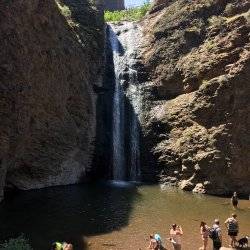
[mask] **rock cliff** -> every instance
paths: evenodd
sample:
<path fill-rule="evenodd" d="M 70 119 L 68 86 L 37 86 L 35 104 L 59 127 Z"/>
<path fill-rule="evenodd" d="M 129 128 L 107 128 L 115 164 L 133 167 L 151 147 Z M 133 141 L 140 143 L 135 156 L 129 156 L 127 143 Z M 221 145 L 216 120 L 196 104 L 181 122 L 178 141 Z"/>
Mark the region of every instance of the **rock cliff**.
<path fill-rule="evenodd" d="M 102 67 L 102 57 L 104 44 L 103 25 L 103 19 L 98 10 L 86 1 L 72 0 L 51 1 L 47 0 L 16 0 L 14 1 L 1 1 L 0 6 L 0 156 L 0 197 L 3 197 L 3 189 L 8 186 L 23 189 L 40 188 L 46 186 L 75 183 L 85 179 L 92 160 L 93 144 L 95 136 L 96 113 L 95 109 L 96 95 L 94 89 L 101 83 Z"/>
<path fill-rule="evenodd" d="M 160 179 L 164 183 L 178 186 L 183 189 L 198 192 L 214 194 L 228 194 L 234 191 L 244 194 L 250 194 L 250 157 L 249 153 L 250 145 L 250 81 L 250 44 L 249 40 L 250 22 L 250 2 L 246 0 L 203 0 L 199 1 L 181 0 L 158 0 L 143 22 L 145 36 L 142 56 L 145 68 L 150 80 L 145 86 L 145 92 L 148 96 L 145 105 L 145 118 L 142 124 L 145 143 L 155 158 L 159 166 Z"/>

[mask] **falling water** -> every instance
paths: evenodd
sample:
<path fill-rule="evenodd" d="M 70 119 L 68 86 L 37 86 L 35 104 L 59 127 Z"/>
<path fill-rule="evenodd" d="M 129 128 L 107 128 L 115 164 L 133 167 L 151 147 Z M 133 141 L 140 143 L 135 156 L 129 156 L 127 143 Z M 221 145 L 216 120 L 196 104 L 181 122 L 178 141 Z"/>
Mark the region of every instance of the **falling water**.
<path fill-rule="evenodd" d="M 114 70 L 115 76 L 115 87 L 113 103 L 113 178 L 116 180 L 124 180 L 126 174 L 125 169 L 124 141 L 123 130 L 124 132 L 124 96 L 120 82 L 119 75 L 119 66 L 118 64 L 120 60 L 120 54 L 122 53 L 120 50 L 120 43 L 116 35 L 113 31 L 111 27 L 109 29 L 109 37 L 111 46 L 113 53 Z"/>
<path fill-rule="evenodd" d="M 137 61 L 138 42 L 141 35 L 140 27 L 136 23 L 128 22 L 124 22 L 119 24 L 109 24 L 109 42 L 110 42 L 113 54 L 114 71 L 115 79 L 115 86 L 113 102 L 113 180 L 125 180 L 138 181 L 140 178 L 140 129 L 138 118 L 138 114 L 140 110 L 140 98 L 137 74 L 137 72 L 134 67 Z M 129 119 L 129 121 L 125 120 L 125 117 Z M 128 138 L 124 138 L 126 134 Z"/>

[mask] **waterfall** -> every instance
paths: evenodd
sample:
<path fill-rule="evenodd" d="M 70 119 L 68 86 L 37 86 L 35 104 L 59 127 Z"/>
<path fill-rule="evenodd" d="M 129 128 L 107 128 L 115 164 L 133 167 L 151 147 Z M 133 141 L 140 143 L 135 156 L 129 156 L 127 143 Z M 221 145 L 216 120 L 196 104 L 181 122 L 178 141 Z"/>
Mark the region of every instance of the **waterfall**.
<path fill-rule="evenodd" d="M 134 66 L 135 66 L 137 62 L 138 42 L 141 35 L 141 31 L 138 24 L 131 22 L 124 22 L 117 24 L 110 24 L 108 27 L 109 40 L 113 54 L 114 74 L 115 78 L 114 80 L 115 84 L 113 100 L 113 140 L 112 144 L 113 162 L 113 180 L 125 180 L 136 181 L 140 180 L 140 130 L 138 114 L 139 114 L 141 102 L 140 101 L 140 93 L 138 83 L 137 72 Z"/>

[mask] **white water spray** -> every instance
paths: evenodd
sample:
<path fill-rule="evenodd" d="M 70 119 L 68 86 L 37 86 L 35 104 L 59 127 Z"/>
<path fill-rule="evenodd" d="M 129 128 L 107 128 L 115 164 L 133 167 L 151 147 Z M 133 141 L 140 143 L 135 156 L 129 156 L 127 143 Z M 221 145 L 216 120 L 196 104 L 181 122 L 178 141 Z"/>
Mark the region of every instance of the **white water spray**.
<path fill-rule="evenodd" d="M 137 59 L 136 59 L 141 33 L 139 25 L 131 22 L 125 22 L 118 24 L 113 24 L 109 25 L 109 42 L 110 42 L 113 54 L 113 58 L 115 78 L 115 86 L 113 104 L 113 180 L 121 180 L 140 181 L 140 129 L 138 115 L 141 106 L 137 74 L 137 72 L 133 67 L 136 63 Z M 126 99 L 130 107 L 126 107 L 125 101 Z M 129 134 L 129 138 L 125 138 L 125 134 Z M 129 122 L 124 118 L 129 116 Z"/>

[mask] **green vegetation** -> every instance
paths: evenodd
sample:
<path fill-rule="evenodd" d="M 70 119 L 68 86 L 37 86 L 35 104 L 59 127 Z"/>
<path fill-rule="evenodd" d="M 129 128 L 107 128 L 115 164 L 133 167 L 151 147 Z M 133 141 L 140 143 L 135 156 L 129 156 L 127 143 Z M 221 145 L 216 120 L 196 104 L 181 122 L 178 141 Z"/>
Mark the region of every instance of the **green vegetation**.
<path fill-rule="evenodd" d="M 2 244 L 0 244 L 0 250 L 32 250 L 31 246 L 29 244 L 28 240 L 23 236 L 19 236 L 19 237 L 15 239 L 11 239 Z"/>
<path fill-rule="evenodd" d="M 133 8 L 128 9 L 119 11 L 105 11 L 104 16 L 106 22 L 110 22 L 125 21 L 135 21 L 139 20 L 144 17 L 150 8 L 151 5 L 149 3 L 145 3 L 144 5 L 139 7 Z"/>

